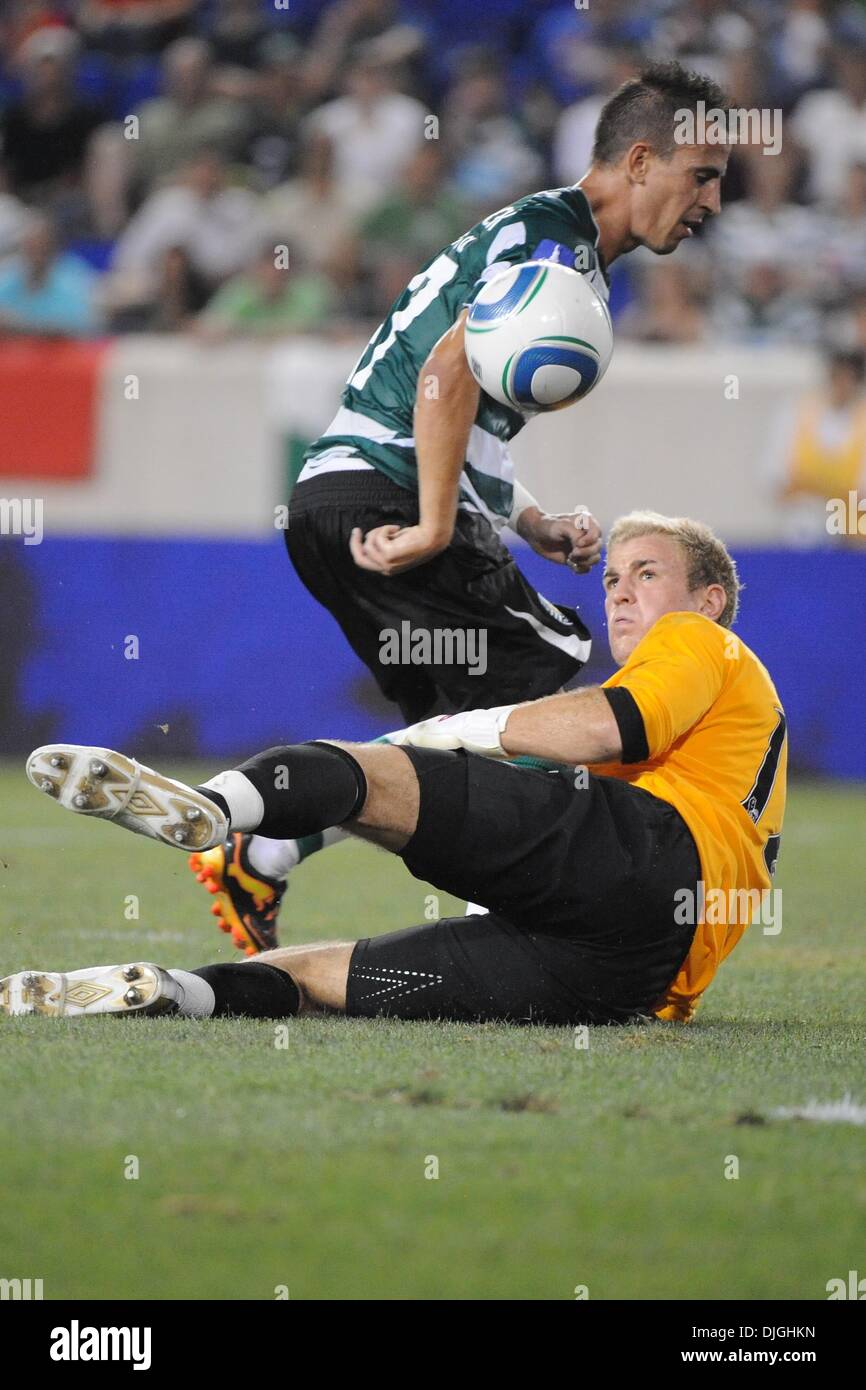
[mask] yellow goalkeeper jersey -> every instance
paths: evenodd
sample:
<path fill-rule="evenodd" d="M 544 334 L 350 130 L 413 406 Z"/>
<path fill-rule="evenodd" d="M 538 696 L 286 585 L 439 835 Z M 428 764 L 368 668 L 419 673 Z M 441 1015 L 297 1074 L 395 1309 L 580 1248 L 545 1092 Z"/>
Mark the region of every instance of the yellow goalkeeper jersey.
<path fill-rule="evenodd" d="M 690 829 L 700 857 L 703 893 L 697 902 L 695 938 L 684 964 L 654 1011 L 659 1018 L 688 1022 L 701 995 L 770 892 L 781 833 L 786 791 L 787 744 L 785 714 L 769 674 L 757 657 L 735 634 L 698 613 L 674 612 L 659 618 L 625 663 L 604 685 L 608 688 L 622 687 L 630 693 L 643 720 L 646 760 L 594 766 L 593 772 L 626 780 L 675 806 Z"/>

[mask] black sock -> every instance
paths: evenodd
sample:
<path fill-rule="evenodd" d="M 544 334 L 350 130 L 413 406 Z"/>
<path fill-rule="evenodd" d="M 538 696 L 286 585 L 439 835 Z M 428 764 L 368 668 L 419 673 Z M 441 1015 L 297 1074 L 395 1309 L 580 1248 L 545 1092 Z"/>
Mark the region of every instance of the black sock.
<path fill-rule="evenodd" d="M 300 995 L 294 980 L 286 972 L 264 962 L 252 961 L 248 963 L 223 963 L 206 966 L 191 972 L 205 980 L 214 991 L 215 1001 L 213 1016 L 241 1016 L 267 1018 L 284 1018 L 299 1013 Z"/>
<path fill-rule="evenodd" d="M 231 817 L 227 801 L 221 794 L 207 787 L 197 785 L 194 789 L 215 803 L 223 812 L 229 824 L 231 823 Z"/>
<path fill-rule="evenodd" d="M 237 769 L 249 779 L 262 796 L 265 811 L 256 833 L 275 839 L 300 838 L 342 823 L 361 812 L 367 795 L 367 782 L 361 766 L 353 756 L 345 750 L 326 743 L 310 742 L 302 744 L 268 749 L 245 762 Z"/>

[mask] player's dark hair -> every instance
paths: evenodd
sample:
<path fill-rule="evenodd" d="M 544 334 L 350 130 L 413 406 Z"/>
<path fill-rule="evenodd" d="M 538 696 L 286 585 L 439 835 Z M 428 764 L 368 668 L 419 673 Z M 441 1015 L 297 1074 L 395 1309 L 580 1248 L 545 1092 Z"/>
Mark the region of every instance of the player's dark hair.
<path fill-rule="evenodd" d="M 637 77 L 624 82 L 604 105 L 596 129 L 592 156 L 593 164 L 614 165 L 635 142 L 646 141 L 662 158 L 669 158 L 679 147 L 675 140 L 675 124 L 678 113 L 686 110 L 695 112 L 699 101 L 704 101 L 706 110 L 726 108 L 726 97 L 719 85 L 707 76 L 687 69 L 676 61 L 646 65 Z"/>

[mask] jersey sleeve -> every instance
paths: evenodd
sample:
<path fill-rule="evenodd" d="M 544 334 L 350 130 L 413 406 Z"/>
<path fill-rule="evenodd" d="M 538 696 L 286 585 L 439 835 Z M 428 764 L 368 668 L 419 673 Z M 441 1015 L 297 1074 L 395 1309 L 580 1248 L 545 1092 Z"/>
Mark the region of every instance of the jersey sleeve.
<path fill-rule="evenodd" d="M 719 696 L 728 678 L 730 664 L 726 657 L 726 641 L 731 637 L 725 630 L 699 614 L 670 614 L 659 621 L 640 643 L 622 669 L 605 686 L 609 692 L 626 691 L 631 701 L 611 700 L 612 709 L 619 720 L 617 705 L 637 708 L 643 728 L 644 742 L 640 741 L 631 719 L 623 748 L 646 749 L 642 760 L 660 756 L 701 719 Z"/>

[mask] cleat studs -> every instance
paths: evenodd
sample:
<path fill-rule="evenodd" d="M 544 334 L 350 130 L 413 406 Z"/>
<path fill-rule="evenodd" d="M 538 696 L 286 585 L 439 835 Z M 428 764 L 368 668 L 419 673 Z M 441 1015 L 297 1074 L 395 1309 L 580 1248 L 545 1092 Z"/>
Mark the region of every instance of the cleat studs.
<path fill-rule="evenodd" d="M 90 764 L 90 771 L 91 775 L 97 778 L 102 778 L 106 776 L 108 772 L 108 768 L 106 764 L 99 760 L 92 760 Z"/>
<path fill-rule="evenodd" d="M 64 769 L 66 766 L 66 760 L 61 755 L 55 754 L 49 759 L 51 767 L 58 769 Z"/>
<path fill-rule="evenodd" d="M 185 813 L 185 819 L 189 822 L 195 822 L 202 818 L 202 813 L 199 808 L 191 807 Z"/>
<path fill-rule="evenodd" d="M 173 831 L 172 837 L 176 844 L 183 845 L 189 840 L 189 832 L 186 827 L 180 826 Z"/>
<path fill-rule="evenodd" d="M 140 978 L 141 972 L 137 966 L 133 965 L 129 965 L 124 968 L 122 972 L 122 978 L 127 981 L 132 981 Z"/>
<path fill-rule="evenodd" d="M 55 795 L 55 787 L 53 782 L 49 778 L 44 778 L 39 785 L 41 791 L 47 794 Z"/>
<path fill-rule="evenodd" d="M 73 806 L 77 809 L 86 809 L 89 805 L 89 799 L 84 793 L 79 793 L 73 797 Z"/>
<path fill-rule="evenodd" d="M 133 986 L 127 990 L 123 996 L 123 1001 L 126 1005 L 131 1006 L 140 1003 L 142 998 L 141 992 Z"/>

